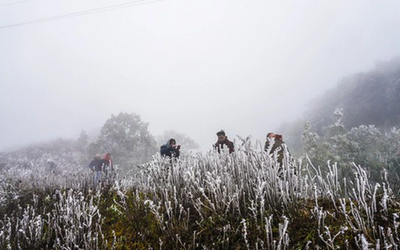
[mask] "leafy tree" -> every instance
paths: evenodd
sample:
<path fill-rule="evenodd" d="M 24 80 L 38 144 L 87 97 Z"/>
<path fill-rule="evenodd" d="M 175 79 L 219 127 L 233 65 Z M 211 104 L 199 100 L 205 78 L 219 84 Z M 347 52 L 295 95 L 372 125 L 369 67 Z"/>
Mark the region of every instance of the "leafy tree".
<path fill-rule="evenodd" d="M 322 137 L 321 139 L 317 133 L 311 131 L 311 127 L 310 123 L 306 123 L 304 127 L 304 130 L 302 134 L 302 139 L 304 143 L 304 150 L 310 159 L 313 165 L 318 166 L 324 166 L 326 165 L 328 161 L 332 160 L 331 150 L 330 146 L 331 145 L 326 142 L 324 142 Z"/>
<path fill-rule="evenodd" d="M 83 130 L 82 130 L 77 140 L 77 144 L 78 148 L 83 149 L 84 149 L 88 146 L 89 138 L 88 134 Z"/>
<path fill-rule="evenodd" d="M 347 135 L 347 131 L 343 123 L 343 113 L 342 109 L 338 109 L 333 113 L 336 118 L 336 122 L 333 124 L 328 126 L 327 137 L 326 135 L 327 144 L 329 144 L 331 149 L 331 153 L 330 154 L 333 161 L 337 162 L 348 163 L 353 161 L 354 159 L 353 155 L 354 149 L 357 145 L 348 140 Z"/>
<path fill-rule="evenodd" d="M 115 163 L 119 163 L 121 169 L 125 170 L 132 169 L 135 165 L 143 163 L 151 159 L 152 155 L 157 151 L 155 140 L 148 130 L 148 123 L 144 123 L 138 114 L 121 112 L 117 116 L 113 115 L 106 121 L 101 130 L 98 140 L 90 145 L 90 150 L 93 156 L 98 152 L 110 152 Z"/>
<path fill-rule="evenodd" d="M 390 119 L 393 120 L 393 124 L 400 124 L 400 103 L 399 99 L 400 95 L 400 76 L 398 79 L 390 83 L 386 90 L 387 106 L 388 112 L 389 110 Z"/>
<path fill-rule="evenodd" d="M 335 113 L 337 120 L 334 124 L 328 126 L 328 130 L 325 136 L 321 136 L 316 133 L 311 131 L 311 126 L 307 122 L 302 138 L 305 144 L 304 149 L 310 158 L 313 164 L 323 167 L 327 165 L 327 161 L 333 161 L 338 163 L 343 177 L 350 175 L 350 170 L 353 164 L 358 164 L 369 171 L 371 179 L 375 181 L 381 181 L 383 171 L 389 171 L 389 175 L 387 175 L 392 182 L 399 182 L 400 168 L 400 130 L 393 128 L 389 131 L 383 133 L 375 125 L 361 125 L 350 130 L 346 130 L 342 122 L 341 123 L 343 114 L 338 109 Z"/>
<path fill-rule="evenodd" d="M 314 132 L 311 131 L 311 125 L 309 122 L 304 125 L 304 130 L 302 134 L 302 139 L 304 142 L 304 149 L 311 157 L 315 156 L 318 148 L 318 144 L 317 141 L 319 138 L 318 134 Z"/>

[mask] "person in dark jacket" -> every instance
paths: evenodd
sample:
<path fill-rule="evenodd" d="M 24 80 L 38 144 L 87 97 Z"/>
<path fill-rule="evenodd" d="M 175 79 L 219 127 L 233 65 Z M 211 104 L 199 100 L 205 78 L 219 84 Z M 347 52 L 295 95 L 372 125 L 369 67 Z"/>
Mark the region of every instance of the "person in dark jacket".
<path fill-rule="evenodd" d="M 172 138 L 168 140 L 166 144 L 165 144 L 160 147 L 160 154 L 165 157 L 166 156 L 172 158 L 172 157 L 179 158 L 180 154 L 180 148 L 181 146 L 176 144 L 176 140 Z"/>
<path fill-rule="evenodd" d="M 223 130 L 220 131 L 216 133 L 216 134 L 218 138 L 217 142 L 214 145 L 214 147 L 218 150 L 219 154 L 221 150 L 223 148 L 228 148 L 230 153 L 234 152 L 234 146 L 233 142 L 230 141 Z"/>
<path fill-rule="evenodd" d="M 94 172 L 94 183 L 96 187 L 99 182 L 100 182 L 101 178 L 102 166 L 103 162 L 100 155 L 98 153 L 93 160 L 90 163 L 88 167 Z"/>
<path fill-rule="evenodd" d="M 88 168 L 92 170 L 93 171 L 101 171 L 102 161 L 101 157 L 98 153 L 93 160 L 92 160 L 88 166 Z"/>

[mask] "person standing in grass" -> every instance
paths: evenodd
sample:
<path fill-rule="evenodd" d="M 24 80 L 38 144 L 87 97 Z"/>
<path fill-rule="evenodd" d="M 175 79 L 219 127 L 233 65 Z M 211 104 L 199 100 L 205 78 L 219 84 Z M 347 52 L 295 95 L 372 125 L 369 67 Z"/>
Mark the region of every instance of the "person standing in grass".
<path fill-rule="evenodd" d="M 105 175 L 105 179 L 109 180 L 112 176 L 112 173 L 114 169 L 113 167 L 113 163 L 111 158 L 111 154 L 110 153 L 106 153 L 106 154 L 102 160 L 102 171 L 103 171 Z"/>
<path fill-rule="evenodd" d="M 112 170 L 113 166 L 111 158 L 111 154 L 109 153 L 107 153 L 102 160 L 102 164 L 103 168 L 104 171 L 108 170 Z"/>
<path fill-rule="evenodd" d="M 266 139 L 264 150 L 264 151 L 268 153 L 269 152 L 271 152 L 271 145 L 273 145 L 273 140 L 275 136 L 276 135 L 272 132 L 271 132 L 267 134 Z"/>
<path fill-rule="evenodd" d="M 274 134 L 274 138 L 275 140 L 270 151 L 270 154 L 274 154 L 276 150 L 277 156 L 277 160 L 280 165 L 282 165 L 284 155 L 284 151 L 286 146 L 284 141 L 282 135 L 278 134 Z"/>
<path fill-rule="evenodd" d="M 277 157 L 277 161 L 279 164 L 279 166 L 282 166 L 284 157 L 288 157 L 288 160 L 293 161 L 293 160 L 290 155 L 288 148 L 286 144 L 283 140 L 283 136 L 279 134 L 274 134 L 274 138 L 273 136 L 274 141 L 270 140 L 271 144 L 272 142 L 273 144 L 269 152 L 270 155 L 274 155 L 276 152 Z"/>
<path fill-rule="evenodd" d="M 93 160 L 90 163 L 88 167 L 91 169 L 94 174 L 94 182 L 95 186 L 97 186 L 101 179 L 102 166 L 103 162 L 101 158 L 100 154 L 97 154 Z"/>
<path fill-rule="evenodd" d="M 219 154 L 221 150 L 223 148 L 228 148 L 230 153 L 234 152 L 234 146 L 233 142 L 230 141 L 223 130 L 220 131 L 216 133 L 216 134 L 218 138 L 217 142 L 214 145 L 214 149 L 215 147 L 218 151 Z"/>
<path fill-rule="evenodd" d="M 160 148 L 160 152 L 161 156 L 173 158 L 179 158 L 180 154 L 180 148 L 181 146 L 176 144 L 176 140 L 173 138 L 172 138 L 168 140 L 166 144 L 162 145 Z"/>

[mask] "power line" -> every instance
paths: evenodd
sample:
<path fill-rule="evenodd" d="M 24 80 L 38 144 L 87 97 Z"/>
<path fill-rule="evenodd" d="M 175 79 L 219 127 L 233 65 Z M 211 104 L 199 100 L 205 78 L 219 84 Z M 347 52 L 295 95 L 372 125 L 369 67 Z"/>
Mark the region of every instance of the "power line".
<path fill-rule="evenodd" d="M 94 14 L 99 12 L 103 12 L 118 9 L 147 4 L 158 2 L 163 0 L 152 0 L 148 1 L 144 0 L 134 0 L 136 1 L 131 1 L 123 3 L 92 9 L 61 15 L 47 18 L 45 18 L 29 21 L 13 24 L 10 25 L 0 26 L 0 29 L 2 29 L 19 26 L 37 23 L 47 22 L 62 19 L 85 15 Z"/>
<path fill-rule="evenodd" d="M 13 5 L 18 4 L 24 2 L 31 1 L 29 0 L 23 0 L 21 1 L 10 3 L 0 5 L 0 7 Z"/>

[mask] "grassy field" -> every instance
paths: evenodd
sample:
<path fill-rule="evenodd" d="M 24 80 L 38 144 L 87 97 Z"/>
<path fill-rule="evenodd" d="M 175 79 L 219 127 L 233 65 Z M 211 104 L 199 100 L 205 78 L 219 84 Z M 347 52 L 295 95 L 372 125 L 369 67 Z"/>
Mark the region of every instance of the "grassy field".
<path fill-rule="evenodd" d="M 49 170 L 44 159 L 38 158 L 26 164 L 18 164 L 18 159 L 8 159 L 9 164 L 1 170 L 0 189 L 0 249 L 397 249 L 400 241 L 398 232 L 400 207 L 397 194 L 383 176 L 381 183 L 371 183 L 365 170 L 357 166 L 353 168 L 354 176 L 349 179 L 341 178 L 337 163 L 324 166 L 313 166 L 306 158 L 294 159 L 286 156 L 282 166 L 255 146 L 247 144 L 238 148 L 234 154 L 210 152 L 183 156 L 178 160 L 165 159 L 155 154 L 153 160 L 122 176 L 117 171 L 100 185 L 94 185 L 92 172 L 85 167 L 65 161 L 54 170 Z"/>

